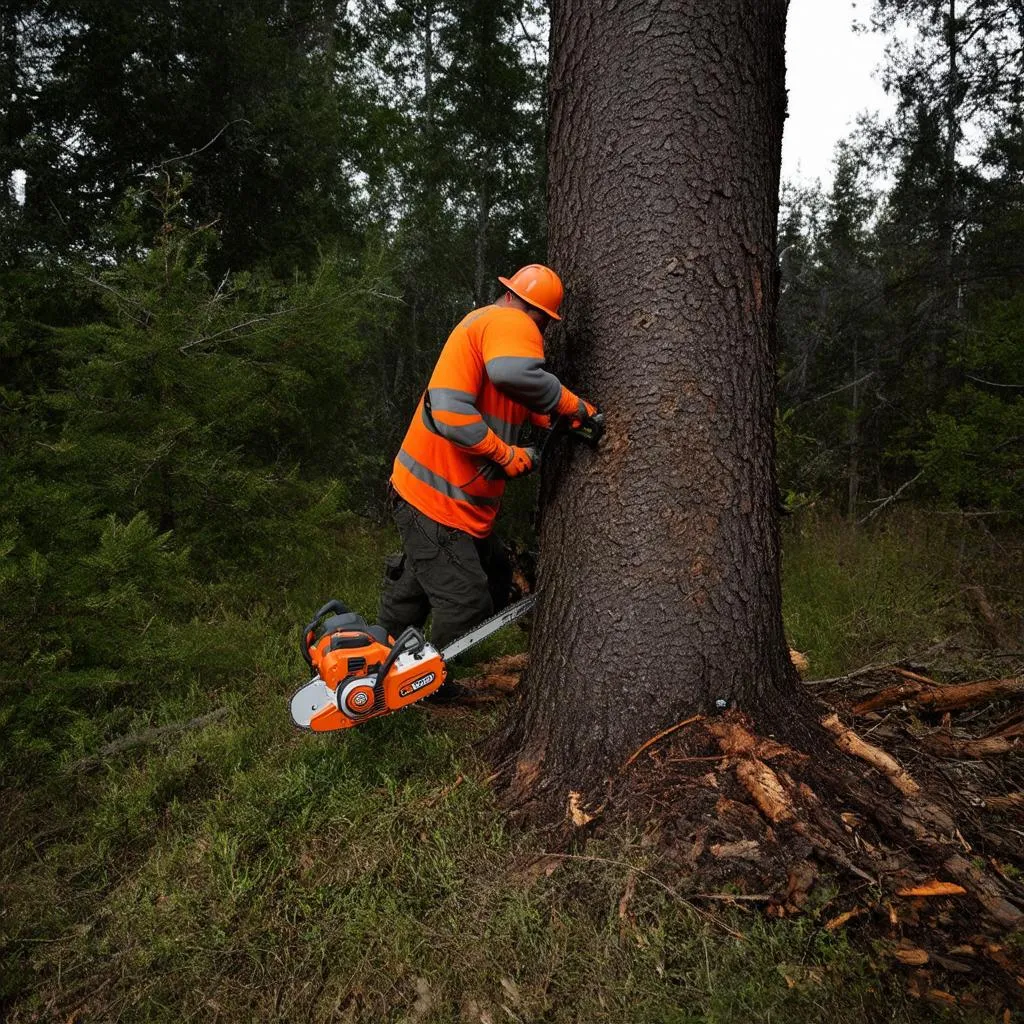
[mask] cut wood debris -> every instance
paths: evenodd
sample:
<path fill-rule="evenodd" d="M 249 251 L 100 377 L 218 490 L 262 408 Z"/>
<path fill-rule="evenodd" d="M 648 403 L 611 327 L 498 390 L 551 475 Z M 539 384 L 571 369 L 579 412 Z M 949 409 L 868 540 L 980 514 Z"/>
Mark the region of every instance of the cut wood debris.
<path fill-rule="evenodd" d="M 1024 697 L 1024 678 L 997 679 L 958 684 L 941 684 L 922 676 L 899 669 L 893 669 L 906 681 L 882 691 L 872 697 L 857 704 L 851 709 L 854 714 L 861 715 L 890 707 L 903 702 L 913 703 L 922 708 L 937 712 L 959 710 L 984 702 L 1009 697 Z"/>
<path fill-rule="evenodd" d="M 929 897 L 959 895 L 966 895 L 967 889 L 955 883 L 936 881 L 928 883 L 898 890 L 895 895 L 903 897 Z"/>
<path fill-rule="evenodd" d="M 824 929 L 829 932 L 837 930 L 851 920 L 868 912 L 866 908 L 862 907 L 856 907 L 848 911 L 842 913 L 831 919 L 824 925 Z"/>
<path fill-rule="evenodd" d="M 879 748 L 864 741 L 850 729 L 842 725 L 837 714 L 832 713 L 821 720 L 822 726 L 835 737 L 836 744 L 843 750 L 856 756 L 882 771 L 897 789 L 907 796 L 917 796 L 920 792 L 920 786 L 896 760 Z"/>
<path fill-rule="evenodd" d="M 690 715 L 643 740 L 607 782 L 606 794 L 571 792 L 566 796 L 566 844 L 602 837 L 619 822 L 641 827 L 645 841 L 681 898 L 723 900 L 776 917 L 807 913 L 821 869 L 839 878 L 843 909 L 821 914 L 819 927 L 834 933 L 857 921 L 857 933 L 887 943 L 893 962 L 906 969 L 913 995 L 937 1005 L 953 1005 L 962 987 L 984 978 L 1012 1000 L 1023 996 L 1024 963 L 1016 945 L 1002 944 L 1001 937 L 1024 928 L 1024 853 L 1020 841 L 1024 803 L 1024 718 L 1019 703 L 1024 690 L 1020 677 L 943 684 L 920 666 L 873 666 L 822 686 L 820 681 L 805 684 L 820 702 L 818 736 L 796 740 L 782 727 L 769 737 L 742 711 Z M 636 931 L 632 916 L 640 888 L 651 872 L 627 876 L 619 913 L 624 926 Z M 512 689 L 526 663 L 502 660 L 484 668 L 478 680 L 512 676 Z"/>

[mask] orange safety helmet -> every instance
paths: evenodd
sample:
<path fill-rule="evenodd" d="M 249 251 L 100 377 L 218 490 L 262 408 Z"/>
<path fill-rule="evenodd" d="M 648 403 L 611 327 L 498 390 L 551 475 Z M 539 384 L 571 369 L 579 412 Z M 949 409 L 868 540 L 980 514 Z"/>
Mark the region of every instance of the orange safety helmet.
<path fill-rule="evenodd" d="M 501 276 L 497 279 L 510 291 L 529 304 L 537 308 L 555 320 L 561 319 L 557 311 L 561 303 L 564 292 L 562 282 L 556 273 L 548 267 L 538 264 L 530 264 L 519 269 L 510 279 Z"/>

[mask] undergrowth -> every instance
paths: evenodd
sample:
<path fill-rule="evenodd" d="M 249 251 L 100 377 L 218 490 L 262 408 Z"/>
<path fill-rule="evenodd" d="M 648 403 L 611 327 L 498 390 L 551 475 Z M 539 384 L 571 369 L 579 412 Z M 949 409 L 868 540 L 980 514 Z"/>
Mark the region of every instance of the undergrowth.
<path fill-rule="evenodd" d="M 738 911 L 696 907 L 656 883 L 654 853 L 633 835 L 616 835 L 559 860 L 543 859 L 544 835 L 513 829 L 493 800 L 473 745 L 494 726 L 499 711 L 435 715 L 417 708 L 343 733 L 299 736 L 288 723 L 286 698 L 306 677 L 297 646 L 298 628 L 323 600 L 336 595 L 372 618 L 382 555 L 394 537 L 368 527 L 349 526 L 299 574 L 264 592 L 262 600 L 209 602 L 177 637 L 192 655 L 163 669 L 164 686 L 98 674 L 62 673 L 32 689 L 34 722 L 9 716 L 5 728 L 3 818 L 0 1008 L 10 1022 L 45 1020 L 449 1022 L 707 1022 L 943 1019 L 944 1010 L 913 1001 L 853 925 L 833 933 L 821 927 L 836 911 L 826 887 L 806 915 L 778 922 Z M 967 564 L 953 531 L 914 518 L 859 534 L 831 520 L 793 523 L 786 546 L 786 612 L 791 641 L 808 652 L 818 676 L 970 633 L 969 608 L 960 597 Z M 113 754 L 100 753 L 111 739 L 226 707 L 218 721 Z M 523 645 L 522 635 L 510 629 L 493 652 Z"/>

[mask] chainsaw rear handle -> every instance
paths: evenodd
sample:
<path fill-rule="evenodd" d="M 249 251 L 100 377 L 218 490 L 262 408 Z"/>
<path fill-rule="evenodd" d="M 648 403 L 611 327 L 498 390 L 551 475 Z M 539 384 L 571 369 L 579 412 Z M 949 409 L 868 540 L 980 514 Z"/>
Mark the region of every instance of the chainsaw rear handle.
<path fill-rule="evenodd" d="M 306 663 L 312 668 L 312 661 L 308 649 L 308 637 L 314 631 L 325 615 L 332 612 L 339 615 L 348 613 L 349 609 L 340 601 L 335 599 L 328 602 L 316 612 L 312 620 L 302 631 L 300 641 L 300 650 Z"/>
<path fill-rule="evenodd" d="M 395 641 L 387 657 L 378 670 L 376 677 L 377 686 L 381 683 L 400 655 L 406 653 L 415 655 L 425 647 L 426 641 L 422 633 L 411 625 L 401 633 Z"/>

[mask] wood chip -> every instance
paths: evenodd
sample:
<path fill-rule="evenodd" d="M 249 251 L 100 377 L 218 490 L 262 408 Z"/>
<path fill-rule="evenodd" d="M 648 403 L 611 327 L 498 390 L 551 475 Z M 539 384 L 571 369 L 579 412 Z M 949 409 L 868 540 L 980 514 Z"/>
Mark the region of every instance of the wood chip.
<path fill-rule="evenodd" d="M 789 652 L 790 660 L 796 669 L 799 675 L 803 676 L 808 672 L 810 667 L 809 660 L 806 655 L 790 647 Z"/>
<path fill-rule="evenodd" d="M 577 791 L 571 791 L 569 795 L 568 813 L 575 827 L 581 827 L 592 821 L 597 815 L 587 812 L 582 805 L 582 794 Z"/>
<path fill-rule="evenodd" d="M 775 823 L 792 821 L 796 819 L 796 812 L 777 775 L 764 763 L 755 759 L 745 759 L 736 766 L 737 777 L 751 795 L 762 813 L 771 821 Z"/>
<path fill-rule="evenodd" d="M 895 895 L 903 897 L 927 897 L 963 895 L 968 891 L 963 887 L 955 883 L 945 882 L 936 880 L 924 884 L 899 890 Z"/>
<path fill-rule="evenodd" d="M 913 947 L 896 948 L 893 952 L 896 959 L 901 963 L 908 966 L 921 966 L 927 963 L 929 959 L 929 955 L 924 949 Z"/>
<path fill-rule="evenodd" d="M 758 736 L 752 733 L 737 722 L 718 720 L 713 720 L 707 724 L 708 731 L 715 737 L 724 753 L 730 756 L 750 756 L 765 760 L 783 757 L 797 761 L 807 761 L 808 756 L 772 739 Z"/>
<path fill-rule="evenodd" d="M 716 844 L 711 844 L 710 851 L 713 856 L 724 859 L 740 859 L 756 861 L 760 860 L 760 846 L 755 840 L 741 840 L 735 842 Z"/>
<path fill-rule="evenodd" d="M 865 913 L 866 909 L 862 907 L 858 907 L 842 913 L 831 919 L 824 925 L 824 929 L 829 932 L 834 931 L 846 924 L 848 921 Z"/>

